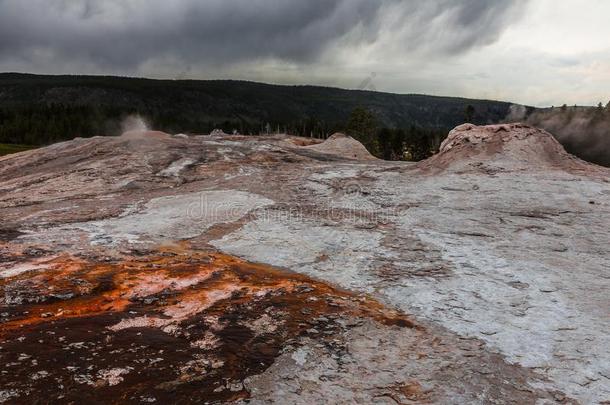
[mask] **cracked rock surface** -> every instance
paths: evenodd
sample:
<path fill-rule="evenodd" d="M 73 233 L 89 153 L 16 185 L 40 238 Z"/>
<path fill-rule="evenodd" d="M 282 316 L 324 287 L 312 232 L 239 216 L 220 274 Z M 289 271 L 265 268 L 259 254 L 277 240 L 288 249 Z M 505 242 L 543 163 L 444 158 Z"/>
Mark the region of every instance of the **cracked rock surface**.
<path fill-rule="evenodd" d="M 461 126 L 452 132 L 437 156 L 417 164 L 372 160 L 352 139 L 337 135 L 327 142 L 287 136 L 250 137 L 227 135 L 176 137 L 157 132 L 129 133 L 121 137 L 81 139 L 0 158 L 0 403 L 69 403 L 84 399 L 92 403 L 207 403 L 584 403 L 602 403 L 610 398 L 610 298 L 610 172 L 567 155 L 549 134 L 520 124 L 487 127 Z"/>

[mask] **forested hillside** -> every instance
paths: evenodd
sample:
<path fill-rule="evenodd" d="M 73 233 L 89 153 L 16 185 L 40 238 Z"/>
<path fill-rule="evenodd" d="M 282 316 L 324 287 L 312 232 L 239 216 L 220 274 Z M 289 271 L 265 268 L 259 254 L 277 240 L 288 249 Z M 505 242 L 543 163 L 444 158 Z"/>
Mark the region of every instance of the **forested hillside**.
<path fill-rule="evenodd" d="M 350 119 L 356 109 L 365 109 L 374 119 L 375 136 L 383 129 L 397 133 L 398 138 L 410 136 L 424 141 L 423 150 L 433 145 L 451 128 L 467 120 L 481 124 L 498 122 L 508 114 L 510 104 L 504 102 L 418 95 L 405 95 L 309 86 L 281 86 L 239 81 L 154 80 L 146 79 L 94 76 L 45 76 L 10 73 L 0 74 L 0 142 L 41 145 L 80 136 L 115 135 L 121 131 L 120 123 L 128 115 L 137 113 L 146 119 L 151 127 L 171 133 L 207 133 L 215 128 L 249 134 L 281 131 L 299 135 L 324 137 L 336 131 L 348 129 Z M 400 151 L 382 151 L 382 146 L 375 140 L 376 154 L 400 156 Z"/>

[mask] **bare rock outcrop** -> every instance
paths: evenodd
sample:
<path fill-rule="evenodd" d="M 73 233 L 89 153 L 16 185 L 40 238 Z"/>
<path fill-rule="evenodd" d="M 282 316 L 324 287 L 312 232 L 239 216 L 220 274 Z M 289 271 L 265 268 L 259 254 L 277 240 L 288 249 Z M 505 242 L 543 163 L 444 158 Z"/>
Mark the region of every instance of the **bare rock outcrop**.
<path fill-rule="evenodd" d="M 422 169 L 462 171 L 481 170 L 491 173 L 502 171 L 514 171 L 544 169 L 558 169 L 573 172 L 586 172 L 591 173 L 603 170 L 568 153 L 558 141 L 549 133 L 543 130 L 520 123 L 495 125 L 481 126 L 470 124 L 464 124 L 457 127 L 450 132 L 446 140 L 442 143 L 438 154 L 417 165 Z"/>
<path fill-rule="evenodd" d="M 356 160 L 376 160 L 360 142 L 349 136 L 342 133 L 335 133 L 328 138 L 324 143 L 308 146 L 307 147 L 308 149 L 323 153 L 330 154 L 345 158 Z"/>

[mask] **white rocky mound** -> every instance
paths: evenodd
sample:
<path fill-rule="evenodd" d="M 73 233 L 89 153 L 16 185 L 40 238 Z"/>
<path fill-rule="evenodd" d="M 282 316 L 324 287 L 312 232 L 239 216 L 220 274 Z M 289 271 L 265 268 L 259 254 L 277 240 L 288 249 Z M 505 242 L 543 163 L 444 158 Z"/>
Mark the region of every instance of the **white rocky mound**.
<path fill-rule="evenodd" d="M 457 127 L 450 132 L 446 140 L 442 143 L 438 154 L 419 164 L 422 169 L 449 169 L 455 171 L 481 170 L 491 173 L 502 171 L 546 169 L 561 169 L 573 172 L 592 171 L 598 171 L 595 166 L 581 160 L 566 152 L 562 145 L 549 133 L 543 130 L 519 123 L 483 126 L 477 126 L 470 124 L 464 124 Z"/>
<path fill-rule="evenodd" d="M 323 153 L 330 154 L 354 160 L 376 160 L 360 142 L 349 136 L 342 133 L 336 133 L 331 136 L 323 143 L 309 146 L 306 147 L 308 149 Z"/>

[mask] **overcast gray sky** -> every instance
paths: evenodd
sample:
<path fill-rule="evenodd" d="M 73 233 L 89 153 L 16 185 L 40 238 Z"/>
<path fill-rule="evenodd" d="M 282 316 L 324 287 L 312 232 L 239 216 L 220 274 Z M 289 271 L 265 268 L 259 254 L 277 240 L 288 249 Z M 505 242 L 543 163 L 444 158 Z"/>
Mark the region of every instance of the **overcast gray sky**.
<path fill-rule="evenodd" d="M 361 87 L 399 93 L 418 93 L 499 99 L 534 105 L 591 104 L 610 101 L 610 0 L 218 0 L 0 0 L 0 70 L 60 74 L 110 74 L 164 78 L 186 78 L 201 79 L 234 78 L 285 84 L 315 84 L 354 88 Z"/>

